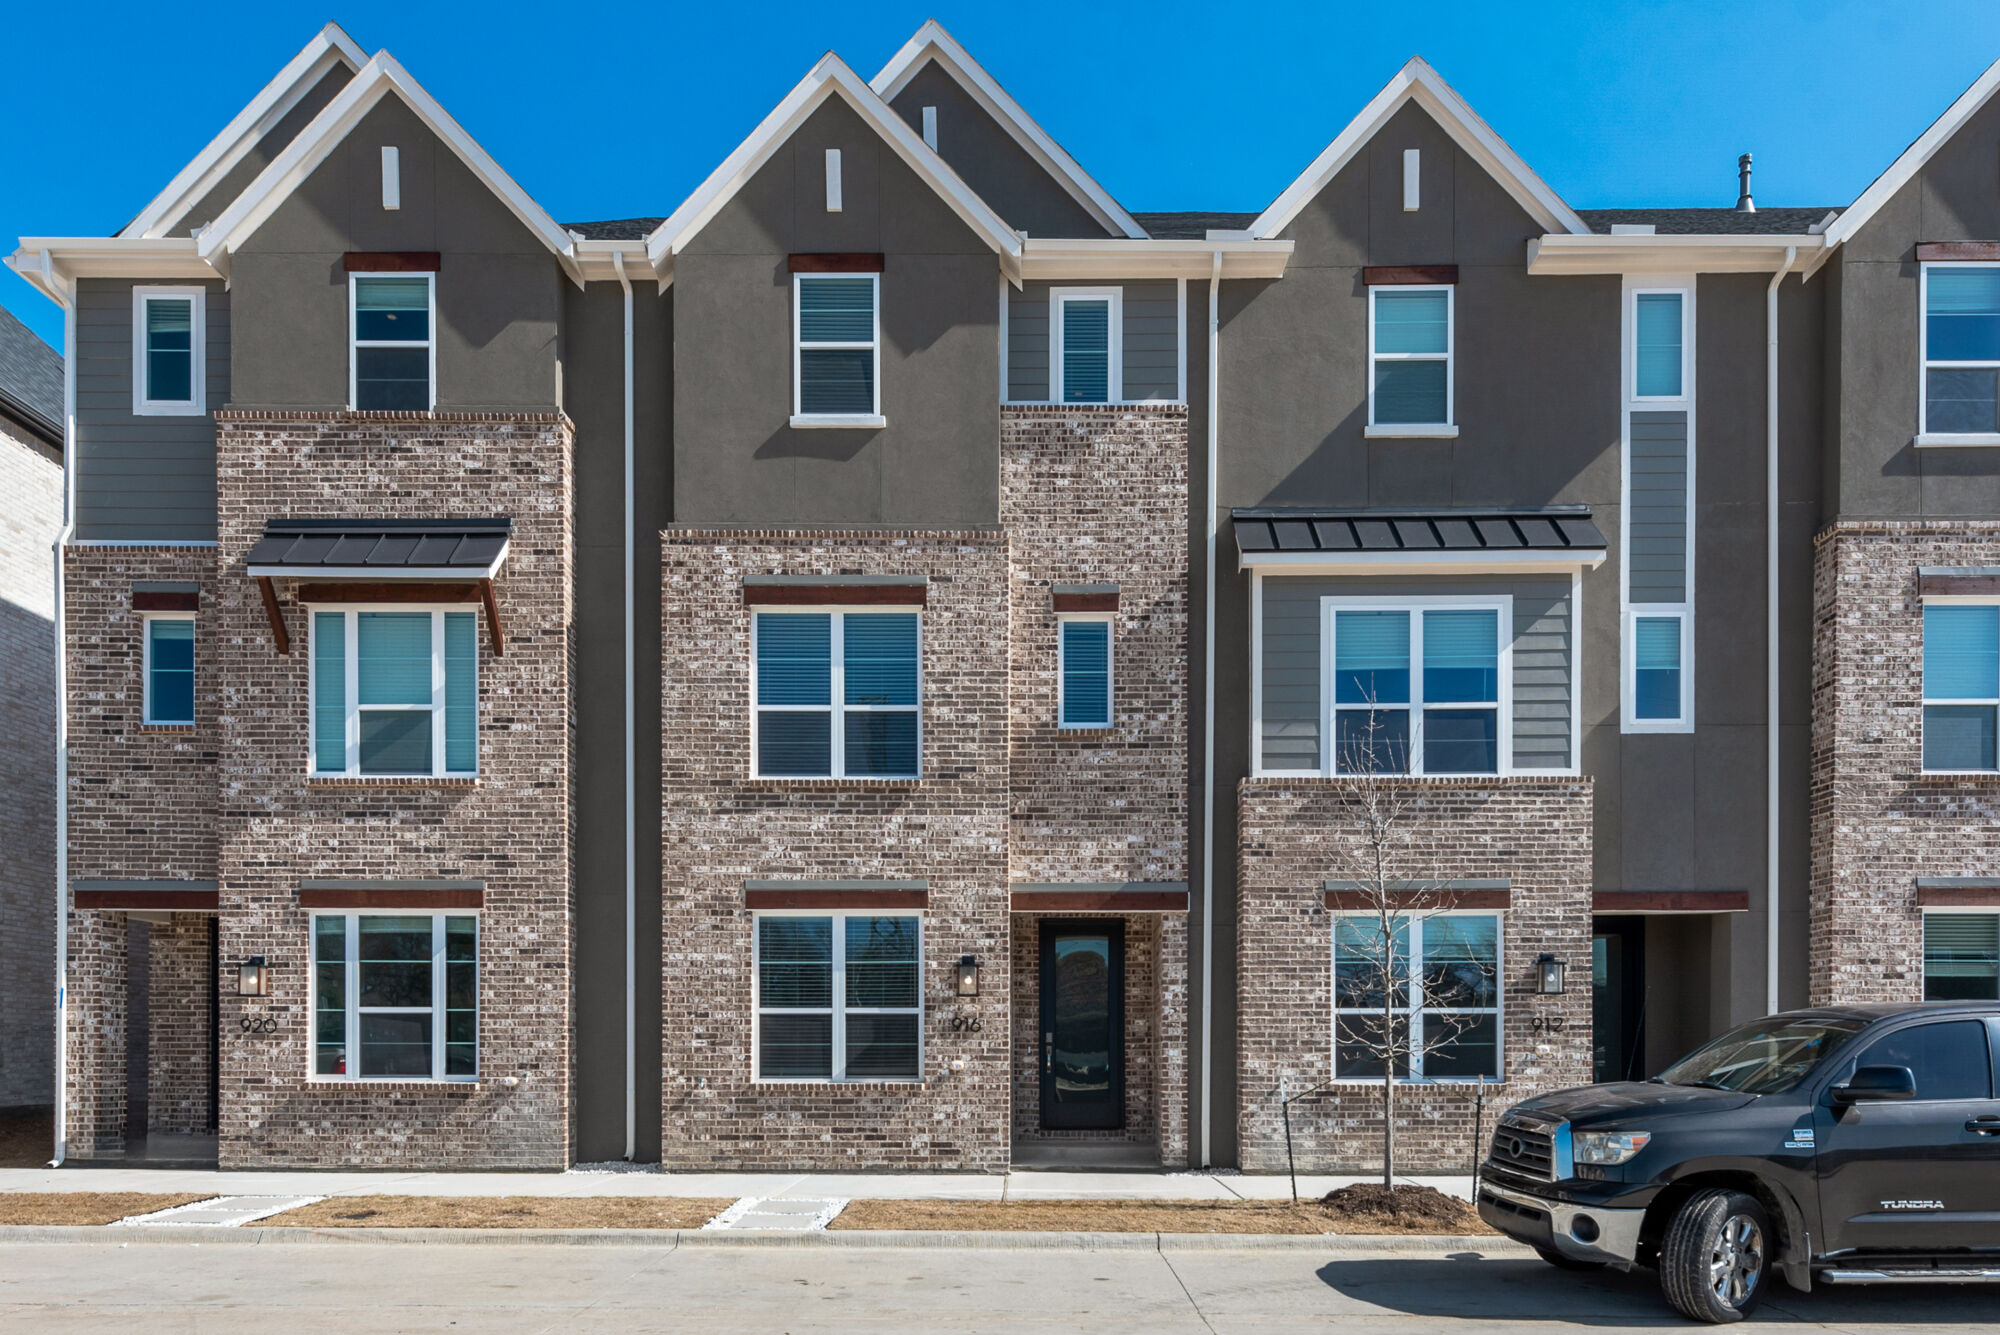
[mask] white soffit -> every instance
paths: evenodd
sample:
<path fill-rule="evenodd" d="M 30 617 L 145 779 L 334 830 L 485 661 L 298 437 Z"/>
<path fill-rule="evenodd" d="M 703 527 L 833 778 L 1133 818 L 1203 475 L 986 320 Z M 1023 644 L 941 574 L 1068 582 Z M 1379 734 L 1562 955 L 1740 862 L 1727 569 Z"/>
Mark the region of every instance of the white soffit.
<path fill-rule="evenodd" d="M 1588 235 L 1590 229 L 1423 59 L 1412 58 L 1249 228 L 1253 236 L 1272 237 L 1288 225 L 1360 151 L 1406 102 L 1417 101 L 1546 231 Z"/>
<path fill-rule="evenodd" d="M 337 64 L 358 72 L 368 60 L 361 48 L 335 23 L 329 22 L 173 180 L 137 217 L 117 234 L 120 238 L 163 238 L 184 220 L 187 212 L 242 160 Z"/>
<path fill-rule="evenodd" d="M 1125 209 L 1068 154 L 935 19 L 928 20 L 869 84 L 884 102 L 892 102 L 929 61 L 936 61 L 1017 143 L 1108 231 L 1133 239 L 1145 239 L 1148 234 Z"/>
<path fill-rule="evenodd" d="M 1571 235 L 1558 233 L 1528 240 L 1527 272 L 1535 276 L 1615 274 L 1770 273 L 1784 263 L 1788 248 L 1801 259 L 1818 254 L 1826 240 L 1818 234 L 1722 235 Z"/>
<path fill-rule="evenodd" d="M 518 220 L 546 244 L 574 280 L 582 282 L 575 258 L 575 238 L 548 215 L 387 51 L 378 53 L 219 217 L 196 237 L 199 255 L 225 273 L 229 256 L 297 189 L 383 98 L 394 92 L 510 210 Z"/>
<path fill-rule="evenodd" d="M 1010 277 L 1017 277 L 1022 238 L 989 206 L 838 56 L 828 52 L 764 120 L 648 238 L 648 259 L 666 282 L 671 259 L 705 226 L 828 98 L 839 96 L 976 232 L 994 248 Z"/>

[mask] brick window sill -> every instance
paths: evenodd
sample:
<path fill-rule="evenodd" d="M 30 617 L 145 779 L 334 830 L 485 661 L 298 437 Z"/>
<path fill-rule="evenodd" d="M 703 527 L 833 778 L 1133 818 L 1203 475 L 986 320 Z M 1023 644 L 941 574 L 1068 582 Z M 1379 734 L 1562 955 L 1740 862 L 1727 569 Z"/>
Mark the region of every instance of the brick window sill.
<path fill-rule="evenodd" d="M 476 776 L 433 777 L 411 776 L 330 776 L 315 775 L 307 777 L 307 788 L 312 789 L 398 788 L 403 789 L 470 789 L 482 786 L 482 779 Z"/>
<path fill-rule="evenodd" d="M 1977 787 L 2000 787 L 2000 771 L 1920 771 L 1898 776 L 1898 781 L 1944 787 L 1972 786 Z"/>
<path fill-rule="evenodd" d="M 892 1091 L 912 1092 L 925 1090 L 933 1083 L 926 1079 L 912 1080 L 835 1081 L 829 1080 L 752 1080 L 749 1085 L 750 1092 L 762 1094 L 791 1093 L 815 1095 L 831 1091 L 865 1093 Z"/>
<path fill-rule="evenodd" d="M 162 736 L 193 735 L 198 731 L 196 724 L 141 723 L 141 735 L 150 736 Z"/>
<path fill-rule="evenodd" d="M 743 781 L 746 787 L 785 789 L 814 788 L 851 789 L 912 788 L 922 785 L 926 780 L 922 778 L 873 778 L 851 777 L 833 778 L 755 776 Z"/>
<path fill-rule="evenodd" d="M 331 1077 L 321 1078 L 308 1077 L 303 1085 L 290 1092 L 297 1094 L 323 1094 L 331 1092 L 372 1092 L 402 1094 L 419 1093 L 443 1093 L 469 1095 L 497 1091 L 503 1087 L 497 1082 L 476 1081 L 408 1080 L 351 1080 Z"/>

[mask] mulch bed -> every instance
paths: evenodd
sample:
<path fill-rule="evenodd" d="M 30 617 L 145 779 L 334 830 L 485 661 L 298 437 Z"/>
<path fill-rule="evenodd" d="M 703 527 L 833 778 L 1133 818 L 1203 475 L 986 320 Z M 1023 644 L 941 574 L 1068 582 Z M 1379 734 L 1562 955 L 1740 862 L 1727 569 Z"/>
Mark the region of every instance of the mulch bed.
<path fill-rule="evenodd" d="M 602 1229 L 697 1229 L 733 1203 L 733 1198 L 622 1197 L 468 1197 L 358 1196 L 330 1198 L 261 1220 L 259 1226 L 292 1227 Z"/>

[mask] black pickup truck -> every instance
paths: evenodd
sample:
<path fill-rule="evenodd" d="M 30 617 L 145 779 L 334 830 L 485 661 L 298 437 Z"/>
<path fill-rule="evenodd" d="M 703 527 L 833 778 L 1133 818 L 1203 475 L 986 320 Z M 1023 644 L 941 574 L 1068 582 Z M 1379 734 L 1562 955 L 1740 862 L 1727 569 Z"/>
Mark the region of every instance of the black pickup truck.
<path fill-rule="evenodd" d="M 1515 1105 L 1500 1118 L 1482 1169 L 1477 1206 L 1483 1219 L 1564 1269 L 1656 1267 L 1666 1300 L 1691 1319 L 1714 1322 L 1739 1320 L 1759 1302 L 1774 1271 L 1802 1291 L 1814 1282 L 2000 1281 L 2000 1002 L 1841 1006 L 1784 1013 L 1727 1032 L 1648 1081 L 1604 1084 L 1556 1092 Z"/>

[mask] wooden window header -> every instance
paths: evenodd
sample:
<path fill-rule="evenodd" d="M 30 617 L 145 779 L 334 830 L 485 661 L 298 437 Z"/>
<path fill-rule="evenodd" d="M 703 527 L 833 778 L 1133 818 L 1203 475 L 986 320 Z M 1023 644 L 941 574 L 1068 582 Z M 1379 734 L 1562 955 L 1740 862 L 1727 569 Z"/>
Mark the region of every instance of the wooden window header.
<path fill-rule="evenodd" d="M 928 885 L 926 881 L 749 880 L 744 883 L 745 907 L 755 910 L 794 909 L 850 910 L 858 909 L 923 910 L 928 908 Z"/>
<path fill-rule="evenodd" d="M 1916 882 L 1916 900 L 1919 907 L 1932 908 L 2000 908 L 2000 879 L 1967 877 L 1963 878 L 1919 878 Z"/>
<path fill-rule="evenodd" d="M 1610 914 L 1716 913 L 1745 912 L 1750 908 L 1748 891 L 1617 891 L 1596 890 L 1592 896 L 1592 912 Z"/>
<path fill-rule="evenodd" d="M 1392 907 L 1400 911 L 1504 910 L 1511 907 L 1511 885 L 1507 878 L 1413 882 L 1392 882 L 1385 887 Z M 1351 881 L 1329 881 L 1324 885 L 1324 906 L 1329 909 L 1343 911 L 1369 910 L 1375 907 L 1376 893 Z"/>
<path fill-rule="evenodd" d="M 1114 612 L 1118 610 L 1120 590 L 1117 584 L 1097 585 L 1055 585 L 1052 589 L 1052 604 L 1054 612 Z"/>
<path fill-rule="evenodd" d="M 132 595 L 132 607 L 134 611 L 147 612 L 197 612 L 199 608 L 199 593 L 191 591 L 185 592 L 157 590 L 135 589 Z"/>
<path fill-rule="evenodd" d="M 1432 285 L 1456 285 L 1458 281 L 1458 265 L 1421 266 L 1372 266 L 1363 268 L 1365 286 Z"/>
<path fill-rule="evenodd" d="M 880 253 L 795 253 L 788 256 L 791 273 L 880 273 L 884 271 L 885 257 Z"/>
<path fill-rule="evenodd" d="M 219 910 L 219 884 L 212 881 L 138 880 L 77 880 L 72 887 L 74 905 L 77 909 L 214 912 Z"/>
<path fill-rule="evenodd" d="M 435 273 L 441 270 L 441 257 L 439 252 L 348 252 L 342 257 L 346 272 L 381 273 L 407 272 L 416 273 Z"/>
<path fill-rule="evenodd" d="M 922 608 L 927 606 L 927 584 L 749 584 L 743 586 L 744 606 L 909 606 Z"/>
<path fill-rule="evenodd" d="M 1955 571 L 1921 571 L 1919 577 L 1919 592 L 1922 597 L 1957 596 L 1984 597 L 2000 597 L 2000 570 L 1982 570 L 1969 568 Z"/>
<path fill-rule="evenodd" d="M 1919 243 L 1916 247 L 1916 257 L 1919 262 L 1962 261 L 2000 262 L 2000 241 L 1957 241 L 1945 242 Z"/>
<path fill-rule="evenodd" d="M 1015 885 L 1010 892 L 1010 911 L 1055 914 L 1085 912 L 1127 913 L 1132 912 L 1184 913 L 1189 911 L 1190 897 L 1186 883 L 1134 883 Z"/>
<path fill-rule="evenodd" d="M 306 880 L 300 883 L 298 898 L 300 907 L 322 909 L 479 909 L 484 907 L 483 881 L 412 880 L 392 881 Z"/>

